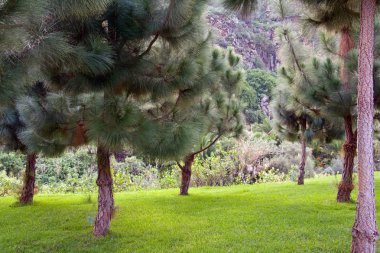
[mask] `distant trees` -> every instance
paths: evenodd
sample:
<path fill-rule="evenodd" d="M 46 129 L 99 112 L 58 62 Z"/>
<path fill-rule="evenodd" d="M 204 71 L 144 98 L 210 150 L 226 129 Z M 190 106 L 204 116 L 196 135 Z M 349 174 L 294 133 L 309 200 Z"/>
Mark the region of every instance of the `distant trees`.
<path fill-rule="evenodd" d="M 348 67 L 349 53 L 355 48 L 354 33 L 354 26 L 359 17 L 358 9 L 358 5 L 352 1 L 337 1 L 331 4 L 321 3 L 314 1 L 305 0 L 302 2 L 306 3 L 309 20 L 309 24 L 324 28 L 329 32 L 333 31 L 339 33 L 339 49 L 337 53 L 340 58 L 340 69 L 339 78 L 342 83 L 341 93 L 346 101 L 342 101 L 343 105 L 347 105 L 348 110 L 342 111 L 340 115 L 343 119 L 345 130 L 345 142 L 343 146 L 343 152 L 344 156 L 343 163 L 343 170 L 341 182 L 340 181 L 337 197 L 337 202 L 346 202 L 350 201 L 350 194 L 354 187 L 352 179 L 354 160 L 356 153 L 356 143 L 357 133 L 355 129 L 355 120 L 354 111 L 348 108 L 352 108 L 352 100 L 349 96 L 357 92 L 352 89 L 356 89 L 356 84 L 352 84 Z"/>
<path fill-rule="evenodd" d="M 283 64 L 279 69 L 278 85 L 274 93 L 274 98 L 272 105 L 277 130 L 287 138 L 292 140 L 297 139 L 300 141 L 302 149 L 299 168 L 298 185 L 304 185 L 304 170 L 306 159 L 306 150 L 307 142 L 314 138 L 318 138 L 325 142 L 331 140 L 339 135 L 339 129 L 334 129 L 331 123 L 321 116 L 321 109 L 318 104 L 312 101 L 305 99 L 305 95 L 314 85 L 315 78 L 314 77 L 315 73 L 311 72 L 307 67 L 308 59 L 307 52 L 300 43 L 299 44 L 288 28 L 283 28 L 279 33 L 279 38 L 282 45 L 281 54 Z"/>
<path fill-rule="evenodd" d="M 271 99 L 272 93 L 276 85 L 276 79 L 274 75 L 270 72 L 258 69 L 247 70 L 246 75 L 247 85 L 243 87 L 241 97 L 242 101 L 244 104 L 244 113 L 247 123 L 251 124 L 256 123 L 262 123 L 267 118 L 271 118 L 271 113 L 269 105 Z"/>

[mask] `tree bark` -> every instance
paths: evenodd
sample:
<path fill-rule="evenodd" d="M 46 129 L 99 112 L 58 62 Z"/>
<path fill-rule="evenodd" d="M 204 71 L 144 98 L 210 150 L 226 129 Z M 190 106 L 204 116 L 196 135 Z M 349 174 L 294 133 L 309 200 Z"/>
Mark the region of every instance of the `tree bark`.
<path fill-rule="evenodd" d="M 301 125 L 301 132 L 302 130 L 301 137 L 301 160 L 299 166 L 299 172 L 298 181 L 298 185 L 304 185 L 305 166 L 307 157 L 306 152 L 307 141 L 305 137 L 306 125 L 306 120 L 302 120 Z"/>
<path fill-rule="evenodd" d="M 346 91 L 350 89 L 349 80 L 348 59 L 347 58 L 350 51 L 355 48 L 355 44 L 353 39 L 351 30 L 347 27 L 343 27 L 340 32 L 340 36 L 339 53 L 342 58 L 340 72 L 340 78 L 343 83 L 343 87 Z"/>
<path fill-rule="evenodd" d="M 35 154 L 28 154 L 27 156 L 26 167 L 22 191 L 19 199 L 20 203 L 25 204 L 31 204 L 33 201 L 35 185 L 35 179 L 36 163 L 37 155 Z"/>
<path fill-rule="evenodd" d="M 343 146 L 344 158 L 342 176 L 341 181 L 338 188 L 337 199 L 338 202 L 349 202 L 351 199 L 351 193 L 354 188 L 353 181 L 353 175 L 354 159 L 356 155 L 356 135 L 353 131 L 352 115 L 349 115 L 344 118 L 345 132 L 345 142 Z"/>
<path fill-rule="evenodd" d="M 191 179 L 192 165 L 194 161 L 195 156 L 193 153 L 185 158 L 185 165 L 181 167 L 182 175 L 181 182 L 180 195 L 188 195 L 188 190 L 190 185 Z"/>
<path fill-rule="evenodd" d="M 114 212 L 114 203 L 112 187 L 113 182 L 111 173 L 110 164 L 110 155 L 108 150 L 101 146 L 98 146 L 97 153 L 98 177 L 96 182 L 99 188 L 98 193 L 98 212 L 96 217 L 94 231 L 94 235 L 98 237 L 100 236 L 104 236 L 108 233 L 110 225 Z"/>
<path fill-rule="evenodd" d="M 359 81 L 358 90 L 358 167 L 358 196 L 355 220 L 352 231 L 352 244 L 351 251 L 355 253 L 376 253 L 376 242 L 378 235 L 376 220 L 376 215 L 374 189 L 374 169 L 373 146 L 373 117 L 374 113 L 373 96 L 373 76 L 374 54 L 374 29 L 376 6 L 376 0 L 361 0 L 361 7 L 359 53 L 359 62 L 358 77 Z"/>
<path fill-rule="evenodd" d="M 338 202 L 349 202 L 351 199 L 351 193 L 354 187 L 352 180 L 353 171 L 354 163 L 354 159 L 356 155 L 356 136 L 353 131 L 353 119 L 351 114 L 344 116 L 345 138 L 345 142 L 343 146 L 343 152 L 344 156 L 342 176 L 341 181 L 338 188 L 337 199 Z M 340 78 L 343 83 L 343 89 L 348 92 L 351 88 L 349 82 L 349 72 L 347 66 L 347 58 L 348 54 L 355 46 L 350 29 L 347 27 L 343 27 L 340 32 L 340 55 L 342 58 L 342 62 L 340 70 Z"/>

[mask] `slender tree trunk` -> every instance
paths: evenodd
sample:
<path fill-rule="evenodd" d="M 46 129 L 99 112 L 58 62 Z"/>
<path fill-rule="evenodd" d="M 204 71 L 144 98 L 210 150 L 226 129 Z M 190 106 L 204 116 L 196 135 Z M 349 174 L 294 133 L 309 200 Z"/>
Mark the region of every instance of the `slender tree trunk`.
<path fill-rule="evenodd" d="M 346 91 L 350 89 L 349 80 L 348 59 L 347 58 L 348 54 L 351 50 L 355 48 L 355 44 L 353 39 L 351 30 L 347 27 L 343 27 L 340 32 L 340 36 L 339 53 L 342 58 L 340 72 L 340 78 L 343 83 L 343 87 Z"/>
<path fill-rule="evenodd" d="M 33 202 L 35 183 L 35 179 L 36 163 L 37 155 L 35 154 L 28 154 L 26 158 L 27 158 L 26 167 L 24 178 L 23 186 L 20 198 L 19 199 L 20 203 L 25 204 L 29 204 Z"/>
<path fill-rule="evenodd" d="M 354 163 L 354 159 L 356 155 L 356 136 L 353 131 L 353 119 L 351 114 L 344 116 L 345 142 L 343 146 L 343 150 L 344 158 L 342 176 L 341 181 L 338 188 L 337 199 L 338 202 L 348 202 L 352 199 L 350 195 L 354 187 L 352 180 Z M 349 82 L 349 72 L 347 66 L 347 58 L 348 54 L 355 46 L 352 36 L 351 31 L 348 27 L 343 27 L 340 32 L 340 55 L 342 58 L 342 62 L 340 70 L 340 78 L 343 83 L 343 87 L 345 91 L 349 91 L 351 88 Z"/>
<path fill-rule="evenodd" d="M 190 184 L 191 179 L 192 165 L 194 161 L 195 156 L 193 153 L 185 158 L 185 165 L 181 167 L 182 173 L 181 186 L 180 191 L 180 195 L 188 195 L 188 191 Z"/>
<path fill-rule="evenodd" d="M 98 177 L 96 182 L 99 188 L 98 193 L 98 212 L 96 217 L 94 231 L 94 235 L 98 237 L 100 236 L 104 236 L 108 233 L 111 221 L 114 211 L 114 202 L 112 188 L 113 183 L 112 178 L 110 167 L 110 155 L 108 150 L 101 146 L 98 146 L 97 153 L 98 173 Z"/>
<path fill-rule="evenodd" d="M 344 156 L 343 168 L 341 181 L 338 188 L 337 199 L 338 202 L 349 202 L 351 199 L 351 193 L 354 187 L 353 182 L 353 175 L 354 159 L 356 155 L 356 135 L 353 131 L 352 126 L 353 125 L 352 120 L 352 116 L 351 115 L 344 117 L 345 133 L 345 142 L 343 146 Z"/>
<path fill-rule="evenodd" d="M 376 242 L 378 235 L 376 220 L 376 215 L 374 189 L 374 169 L 373 146 L 373 116 L 374 112 L 373 103 L 373 75 L 374 53 L 374 29 L 376 6 L 376 0 L 361 0 L 361 7 L 359 59 L 358 80 L 359 78 L 358 93 L 358 173 L 358 195 L 355 222 L 352 231 L 352 244 L 351 251 L 355 253 L 376 253 Z"/>
<path fill-rule="evenodd" d="M 305 134 L 306 126 L 306 120 L 303 120 L 301 127 L 301 132 L 302 130 L 301 137 L 301 160 L 299 166 L 299 172 L 298 181 L 298 185 L 304 185 L 305 166 L 307 157 L 306 150 L 307 145 L 307 141 L 304 134 Z"/>

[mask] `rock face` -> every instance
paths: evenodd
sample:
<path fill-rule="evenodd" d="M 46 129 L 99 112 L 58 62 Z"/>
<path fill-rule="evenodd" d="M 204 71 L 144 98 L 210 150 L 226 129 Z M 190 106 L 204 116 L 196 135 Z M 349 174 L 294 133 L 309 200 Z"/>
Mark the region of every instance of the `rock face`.
<path fill-rule="evenodd" d="M 271 119 L 272 117 L 272 113 L 270 109 L 270 98 L 266 95 L 264 95 L 261 99 L 260 104 L 260 108 L 261 110 L 264 114 L 265 115 L 269 118 Z"/>
<path fill-rule="evenodd" d="M 260 11 L 260 17 L 247 20 L 242 19 L 231 13 L 225 13 L 216 11 L 212 8 L 209 12 L 208 17 L 209 24 L 216 30 L 216 43 L 220 46 L 225 48 L 229 46 L 234 47 L 237 52 L 242 55 L 244 67 L 248 69 L 259 68 L 268 70 L 275 72 L 278 65 L 277 51 L 278 47 L 275 42 L 274 38 L 275 30 L 279 23 L 275 18 L 270 18 L 270 14 L 269 10 Z"/>

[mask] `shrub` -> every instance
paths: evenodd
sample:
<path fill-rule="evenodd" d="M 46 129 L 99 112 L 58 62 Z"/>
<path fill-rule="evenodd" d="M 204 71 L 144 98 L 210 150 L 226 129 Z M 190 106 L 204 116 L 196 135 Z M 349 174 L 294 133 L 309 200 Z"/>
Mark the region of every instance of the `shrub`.
<path fill-rule="evenodd" d="M 0 172 L 5 170 L 6 175 L 16 177 L 20 177 L 25 167 L 25 156 L 20 153 L 12 152 L 0 152 Z"/>
<path fill-rule="evenodd" d="M 16 178 L 7 176 L 5 171 L 0 171 L 0 196 L 6 196 L 16 194 L 19 190 L 21 186 L 21 181 Z"/>
<path fill-rule="evenodd" d="M 159 180 L 160 184 L 160 188 L 164 189 L 169 188 L 175 188 L 179 187 L 180 183 L 180 170 L 176 168 L 174 168 L 174 169 L 162 171 L 160 174 L 160 178 Z"/>
<path fill-rule="evenodd" d="M 202 159 L 202 158 L 197 157 L 194 162 L 193 166 L 192 181 L 192 185 L 199 186 L 222 186 L 234 184 L 241 182 L 241 173 L 240 168 L 241 168 L 236 151 L 225 151 L 220 149 L 220 144 L 215 152 L 208 157 Z"/>
<path fill-rule="evenodd" d="M 64 182 L 70 179 L 75 178 L 87 177 L 96 173 L 96 158 L 89 148 L 82 148 L 74 152 L 68 152 L 64 153 L 61 157 L 55 158 L 40 157 L 37 159 L 36 170 L 36 182 L 40 185 L 56 183 L 60 182 Z"/>
<path fill-rule="evenodd" d="M 258 173 L 256 177 L 257 177 L 257 181 L 255 182 L 259 183 L 278 182 L 283 182 L 288 180 L 288 176 L 284 173 L 277 171 L 279 170 L 273 169 L 268 169 L 270 170 L 265 170 Z"/>
<path fill-rule="evenodd" d="M 266 168 L 273 168 L 282 173 L 288 174 L 290 169 L 294 169 L 293 167 L 298 168 L 301 158 L 301 147 L 299 143 L 293 143 L 285 141 L 278 146 L 276 146 L 277 151 L 276 152 L 277 155 L 271 158 L 266 160 L 265 165 Z M 307 152 L 307 159 L 305 165 L 305 178 L 315 177 L 313 156 L 311 155 L 311 151 L 308 147 Z"/>

